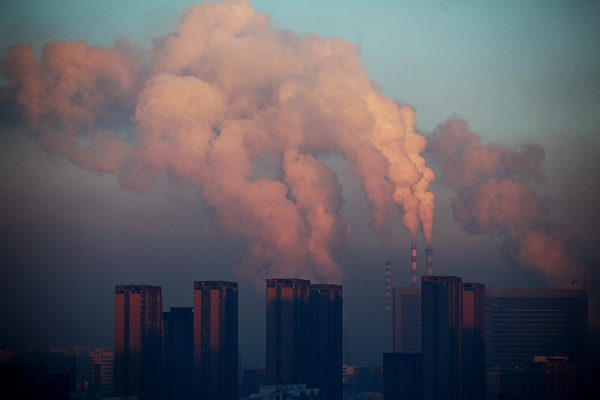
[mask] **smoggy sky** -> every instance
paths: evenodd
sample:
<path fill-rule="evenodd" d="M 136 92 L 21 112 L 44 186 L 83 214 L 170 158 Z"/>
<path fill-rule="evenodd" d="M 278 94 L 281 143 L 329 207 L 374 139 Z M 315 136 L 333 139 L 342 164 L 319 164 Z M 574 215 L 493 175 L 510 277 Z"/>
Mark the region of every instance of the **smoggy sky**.
<path fill-rule="evenodd" d="M 598 208 L 600 101 L 599 5 L 595 2 L 426 2 L 312 2 L 244 1 L 187 8 L 187 2 L 49 2 L 23 1 L 0 5 L 0 84 L 0 201 L 2 270 L 0 343 L 12 348 L 112 342 L 114 284 L 131 282 L 162 285 L 166 308 L 192 305 L 192 280 L 235 280 L 240 282 L 240 346 L 245 367 L 264 366 L 264 278 L 294 276 L 344 284 L 347 362 L 376 365 L 382 351 L 384 260 L 392 260 L 394 285 L 408 284 L 411 234 L 419 246 L 419 274 L 424 270 L 424 250 L 430 230 L 435 253 L 434 271 L 497 287 L 571 286 L 569 281 L 585 274 L 597 280 Z"/>

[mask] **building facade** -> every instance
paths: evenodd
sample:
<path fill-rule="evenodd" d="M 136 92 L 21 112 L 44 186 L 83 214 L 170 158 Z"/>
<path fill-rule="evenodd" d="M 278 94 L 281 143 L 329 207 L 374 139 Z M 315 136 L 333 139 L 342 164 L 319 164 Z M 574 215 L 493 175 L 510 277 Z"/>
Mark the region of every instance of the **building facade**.
<path fill-rule="evenodd" d="M 520 386 L 524 385 L 525 373 L 531 366 L 535 356 L 567 357 L 572 364 L 582 366 L 586 365 L 587 359 L 587 295 L 585 291 L 574 289 L 493 289 L 486 292 L 486 382 L 489 399 L 496 397 L 504 390 L 522 393 Z"/>
<path fill-rule="evenodd" d="M 422 281 L 422 332 L 423 400 L 462 400 L 462 330 L 463 318 L 462 313 L 463 287 L 461 278 L 450 276 L 423 276 Z"/>
<path fill-rule="evenodd" d="M 117 285 L 115 293 L 115 333 L 114 350 L 115 354 L 114 383 L 115 396 L 136 396 L 140 399 L 149 399 L 158 398 L 160 394 L 161 384 L 162 320 L 162 287 L 145 285 Z"/>
<path fill-rule="evenodd" d="M 566 356 L 573 362 L 585 363 L 587 356 L 587 296 L 585 291 L 573 289 L 493 289 L 488 292 L 487 303 L 486 365 L 488 370 L 496 367 L 500 371 L 520 366 L 528 366 L 534 356 Z"/>
<path fill-rule="evenodd" d="M 324 397 L 329 400 L 342 400 L 342 374 L 343 362 L 342 351 L 343 347 L 342 340 L 343 292 L 342 286 L 329 284 L 311 284 L 309 301 L 310 309 L 310 334 L 309 338 L 310 352 L 310 369 L 312 373 L 308 383 L 312 387 L 320 388 Z"/>
<path fill-rule="evenodd" d="M 238 283 L 221 281 L 195 281 L 194 286 L 193 338 L 194 358 L 194 389 L 195 397 L 210 400 L 237 400 L 238 395 Z"/>
<path fill-rule="evenodd" d="M 465 399 L 485 399 L 485 285 L 477 283 L 463 283 L 463 323 L 462 346 L 463 395 Z"/>
<path fill-rule="evenodd" d="M 310 321 L 310 310 L 309 306 L 310 284 L 309 280 L 293 279 L 266 279 L 266 356 L 267 384 L 276 384 L 307 383 L 311 377 L 310 362 L 309 327 Z"/>
<path fill-rule="evenodd" d="M 409 286 L 411 287 L 393 287 L 393 352 L 414 353 L 421 353 L 421 287 Z"/>

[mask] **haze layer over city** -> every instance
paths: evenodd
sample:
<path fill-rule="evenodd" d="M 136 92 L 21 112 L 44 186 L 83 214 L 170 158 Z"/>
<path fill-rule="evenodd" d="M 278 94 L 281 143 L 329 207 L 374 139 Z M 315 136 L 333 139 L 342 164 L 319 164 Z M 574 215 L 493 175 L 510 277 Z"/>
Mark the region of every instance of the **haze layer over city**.
<path fill-rule="evenodd" d="M 588 281 L 590 327 L 598 333 L 598 207 L 600 103 L 599 3 L 450 2 L 327 2 L 233 1 L 195 5 L 178 1 L 45 2 L 28 0 L 0 5 L 0 124 L 0 168 L 2 259 L 0 344 L 14 350 L 78 344 L 113 344 L 115 284 L 161 285 L 165 310 L 172 306 L 192 307 L 193 281 L 222 280 L 239 282 L 239 348 L 244 368 L 265 367 L 265 278 L 298 278 L 344 286 L 344 363 L 381 366 L 384 346 L 385 261 L 391 261 L 393 286 L 409 285 L 411 243 L 419 248 L 418 275 L 425 275 L 425 247 L 435 249 L 434 275 L 454 275 L 495 288 L 579 288 Z"/>

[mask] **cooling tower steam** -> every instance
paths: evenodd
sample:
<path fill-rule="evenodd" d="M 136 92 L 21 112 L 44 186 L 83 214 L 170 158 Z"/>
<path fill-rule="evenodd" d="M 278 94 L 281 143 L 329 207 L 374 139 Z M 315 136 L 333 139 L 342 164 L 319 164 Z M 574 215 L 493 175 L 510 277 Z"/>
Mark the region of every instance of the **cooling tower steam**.
<path fill-rule="evenodd" d="M 455 219 L 466 232 L 472 235 L 483 234 L 500 236 L 503 241 L 503 251 L 520 266 L 541 273 L 551 285 L 565 285 L 573 279 L 581 279 L 584 267 L 571 258 L 577 241 L 569 230 L 550 219 L 547 203 L 534 192 L 533 184 L 544 181 L 544 175 L 541 164 L 545 156 L 544 150 L 538 145 L 528 144 L 514 150 L 498 144 L 482 145 L 480 136 L 469 131 L 467 121 L 456 116 L 442 123 L 428 139 L 427 153 L 438 173 L 438 179 L 456 194 L 452 206 Z"/>
<path fill-rule="evenodd" d="M 220 232 L 237 237 L 245 246 L 245 252 L 235 270 L 237 277 L 254 281 L 262 288 L 265 276 L 289 276 L 321 281 L 341 281 L 343 273 L 338 262 L 349 228 L 341 216 L 342 189 L 335 173 L 321 160 L 332 154 L 344 157 L 361 185 L 369 204 L 373 228 L 382 240 L 389 236 L 390 222 L 397 208 L 414 243 L 420 228 L 430 244 L 435 199 L 428 186 L 435 176 L 421 155 L 426 146 L 426 139 L 416 131 L 413 111 L 382 95 L 363 69 L 357 47 L 343 40 L 299 35 L 291 31 L 271 29 L 268 14 L 255 12 L 247 0 L 191 5 L 184 13 L 174 33 L 157 39 L 152 50 L 136 50 L 121 40 L 109 48 L 69 42 L 46 43 L 38 57 L 29 45 L 12 46 L 0 64 L 0 72 L 5 82 L 0 99 L 18 109 L 32 136 L 48 152 L 61 155 L 77 166 L 99 173 L 113 173 L 123 187 L 139 192 L 150 191 L 161 177 L 197 186 L 214 215 Z M 533 264 L 539 256 L 521 250 L 526 243 L 543 244 L 559 240 L 557 234 L 548 236 L 539 227 L 520 239 L 517 256 Z M 509 183 L 492 180 L 490 190 L 504 190 Z"/>

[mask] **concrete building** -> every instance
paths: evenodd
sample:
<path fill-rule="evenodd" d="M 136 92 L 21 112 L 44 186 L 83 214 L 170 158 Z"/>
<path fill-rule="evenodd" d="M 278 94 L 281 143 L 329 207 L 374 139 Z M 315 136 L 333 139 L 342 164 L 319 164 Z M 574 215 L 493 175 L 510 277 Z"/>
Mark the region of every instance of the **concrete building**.
<path fill-rule="evenodd" d="M 163 376 L 164 380 L 163 389 L 163 394 L 166 399 L 191 399 L 193 395 L 193 318 L 194 316 L 192 307 L 171 307 L 170 311 L 163 313 L 163 323 L 164 327 L 163 334 Z"/>
<path fill-rule="evenodd" d="M 450 276 L 423 276 L 422 281 L 422 346 L 423 368 L 423 400 L 462 400 L 462 361 L 463 287 L 461 278 Z"/>
<path fill-rule="evenodd" d="M 309 338 L 310 316 L 309 300 L 310 292 L 310 284 L 309 280 L 293 279 L 267 279 L 266 284 L 266 356 L 267 384 L 276 384 L 307 383 L 311 377 L 312 373 L 310 369 L 310 347 Z"/>
<path fill-rule="evenodd" d="M 193 329 L 194 365 L 194 389 L 195 397 L 210 400 L 238 400 L 238 288 L 237 283 L 220 281 L 195 281 L 194 286 L 194 325 Z"/>
<path fill-rule="evenodd" d="M 115 293 L 115 339 L 114 343 L 115 357 L 114 382 L 115 396 L 136 396 L 140 399 L 150 399 L 159 398 L 161 385 L 160 373 L 162 364 L 161 360 L 162 344 L 162 294 L 161 287 L 145 285 L 117 285 Z"/>

